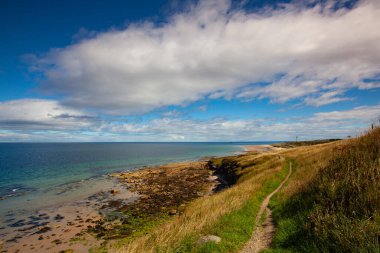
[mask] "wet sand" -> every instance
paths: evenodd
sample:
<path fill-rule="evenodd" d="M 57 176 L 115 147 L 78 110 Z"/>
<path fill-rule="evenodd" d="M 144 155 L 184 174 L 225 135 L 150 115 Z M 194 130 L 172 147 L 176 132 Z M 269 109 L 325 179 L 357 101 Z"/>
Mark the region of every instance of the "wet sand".
<path fill-rule="evenodd" d="M 103 213 L 99 211 L 101 207 L 105 205 L 110 201 L 120 200 L 126 203 L 133 201 L 139 197 L 137 195 L 129 191 L 121 185 L 116 185 L 108 191 L 99 192 L 84 199 L 73 202 L 47 208 L 33 212 L 25 213 L 24 217 L 9 211 L 6 215 L 5 224 L 0 228 L 1 252 L 17 252 L 21 253 L 25 252 L 73 252 L 88 252 L 89 249 L 99 247 L 103 241 L 101 238 L 95 238 L 92 234 L 88 233 L 88 229 L 96 226 L 103 218 Z"/>
<path fill-rule="evenodd" d="M 46 210 L 38 212 L 24 219 L 19 220 L 12 224 L 18 228 L 9 232 L 5 237 L 4 252 L 58 252 L 64 250 L 72 249 L 76 252 L 87 252 L 90 248 L 98 246 L 101 242 L 86 233 L 82 233 L 83 229 L 93 225 L 102 217 L 91 207 L 74 205 L 69 205 L 53 210 Z"/>

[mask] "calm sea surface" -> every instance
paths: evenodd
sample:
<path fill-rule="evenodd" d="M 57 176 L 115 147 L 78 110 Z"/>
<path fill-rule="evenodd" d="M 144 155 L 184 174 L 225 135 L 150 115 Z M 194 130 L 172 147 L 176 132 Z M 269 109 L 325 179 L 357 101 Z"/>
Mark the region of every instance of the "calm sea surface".
<path fill-rule="evenodd" d="M 106 183 L 106 174 L 113 172 L 132 170 L 143 166 L 163 164 L 173 162 L 199 159 L 208 156 L 221 156 L 241 152 L 243 145 L 264 144 L 266 143 L 0 143 L 0 212 L 15 211 L 23 209 L 36 209 L 46 206 L 62 203 L 91 194 L 102 189 L 102 187 L 109 187 L 110 182 Z"/>

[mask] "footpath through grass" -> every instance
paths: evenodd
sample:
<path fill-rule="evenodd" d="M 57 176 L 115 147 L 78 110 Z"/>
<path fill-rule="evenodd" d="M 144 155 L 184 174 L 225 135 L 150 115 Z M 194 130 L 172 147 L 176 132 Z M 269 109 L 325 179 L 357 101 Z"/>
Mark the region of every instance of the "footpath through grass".
<path fill-rule="evenodd" d="M 289 172 L 288 162 L 285 162 L 284 169 L 277 173 L 270 179 L 264 182 L 260 190 L 250 197 L 246 203 L 240 208 L 230 213 L 225 215 L 217 222 L 210 227 L 206 228 L 201 233 L 205 235 L 210 234 L 219 236 L 222 239 L 220 243 L 209 242 L 198 246 L 196 242 L 199 236 L 191 235 L 186 238 L 182 242 L 174 251 L 178 253 L 186 252 L 199 253 L 209 253 L 213 252 L 217 253 L 230 252 L 236 252 L 244 246 L 247 241 L 251 238 L 254 229 L 256 225 L 255 220 L 261 204 L 265 197 L 277 188 Z"/>
<path fill-rule="evenodd" d="M 380 252 L 380 146 L 380 129 L 378 128 L 358 138 L 348 141 L 343 145 L 338 145 L 332 150 L 321 151 L 322 158 L 328 156 L 327 152 L 333 154 L 326 165 L 321 167 L 306 187 L 301 187 L 294 193 L 289 195 L 283 194 L 274 199 L 271 203 L 273 214 L 277 229 L 272 248 L 264 252 L 371 252 L 376 253 Z M 308 159 L 304 159 L 303 155 L 294 156 L 298 164 L 293 167 L 300 171 L 299 176 L 306 175 L 317 161 L 310 161 L 310 150 Z"/>

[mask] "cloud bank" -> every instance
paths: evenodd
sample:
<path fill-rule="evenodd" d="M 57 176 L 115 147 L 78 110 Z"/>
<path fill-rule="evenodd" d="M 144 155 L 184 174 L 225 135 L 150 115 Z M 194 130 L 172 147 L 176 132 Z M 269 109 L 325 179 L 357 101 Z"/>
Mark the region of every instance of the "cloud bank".
<path fill-rule="evenodd" d="M 261 118 L 242 120 L 215 119 L 201 120 L 173 118 L 167 118 L 155 119 L 145 123 L 138 123 L 112 124 L 104 125 L 102 131 L 117 134 L 131 134 L 135 136 L 141 135 L 150 140 L 160 140 L 164 139 L 168 140 L 197 141 L 239 141 L 256 140 L 269 140 L 266 138 L 271 138 L 271 140 L 293 140 L 297 135 L 301 139 L 339 138 L 344 138 L 350 135 L 357 135 L 366 130 L 371 123 L 380 124 L 380 105 L 373 106 L 362 106 L 347 110 L 317 113 L 311 116 L 302 119 L 298 118 L 275 119 Z"/>
<path fill-rule="evenodd" d="M 267 9 L 258 13 L 249 13 L 241 9 L 232 9 L 230 1 L 218 1 L 201 1 L 186 12 L 175 14 L 164 24 L 158 25 L 148 22 L 131 25 L 124 29 L 105 32 L 67 47 L 53 50 L 44 57 L 40 58 L 34 67 L 45 75 L 45 81 L 41 88 L 45 92 L 64 95 L 64 104 L 80 108 L 91 108 L 110 114 L 136 114 L 171 105 L 180 105 L 206 98 L 231 97 L 242 99 L 268 99 L 273 102 L 280 103 L 296 99 L 308 105 L 319 106 L 348 99 L 343 94 L 351 88 L 366 89 L 380 87 L 379 83 L 367 83 L 362 80 L 375 77 L 380 71 L 380 5 L 378 1 L 360 1 L 355 8 L 334 10 L 318 5 L 312 8 L 304 8 L 291 4 L 279 9 Z"/>
<path fill-rule="evenodd" d="M 186 119 L 175 116 L 166 116 L 145 121 L 119 121 L 95 118 L 77 110 L 61 106 L 56 102 L 48 100 L 33 100 L 23 99 L 0 103 L 0 141 L 135 141 L 245 141 L 254 140 L 258 141 L 273 140 L 293 140 L 297 135 L 300 139 L 343 138 L 349 135 L 356 135 L 361 133 L 372 123 L 380 124 L 380 104 L 372 106 L 362 106 L 347 110 L 316 113 L 308 117 L 302 118 L 269 119 L 265 118 L 244 119 L 234 120 L 222 118 L 216 118 L 200 120 L 190 118 Z"/>
<path fill-rule="evenodd" d="M 63 130 L 82 129 L 91 125 L 92 125 L 96 118 L 87 114 L 79 110 L 60 105 L 60 103 L 54 100 L 36 99 L 21 99 L 19 100 L 15 100 L 3 102 L 0 102 L 0 129 L 19 130 Z"/>

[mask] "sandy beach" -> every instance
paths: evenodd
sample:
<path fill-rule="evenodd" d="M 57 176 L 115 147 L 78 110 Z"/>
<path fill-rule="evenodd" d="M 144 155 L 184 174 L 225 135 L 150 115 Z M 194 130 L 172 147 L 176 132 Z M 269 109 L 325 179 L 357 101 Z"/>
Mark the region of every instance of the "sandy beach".
<path fill-rule="evenodd" d="M 275 147 L 271 145 L 247 145 L 249 146 L 244 146 L 244 150 L 247 152 L 265 153 L 273 152 L 283 150 L 284 148 L 279 147 Z"/>

